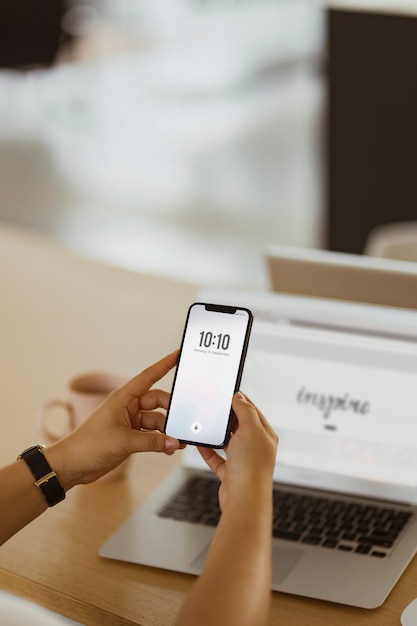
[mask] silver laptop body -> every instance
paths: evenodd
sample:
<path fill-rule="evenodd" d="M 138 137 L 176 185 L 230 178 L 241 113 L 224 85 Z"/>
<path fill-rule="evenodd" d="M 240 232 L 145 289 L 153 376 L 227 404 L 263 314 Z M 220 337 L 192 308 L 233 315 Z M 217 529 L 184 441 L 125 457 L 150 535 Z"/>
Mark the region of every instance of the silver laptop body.
<path fill-rule="evenodd" d="M 376 508 L 382 512 L 385 530 L 377 530 L 376 545 L 371 545 L 360 520 L 356 540 L 346 528 L 342 528 L 336 543 L 329 537 L 311 543 L 311 536 L 295 540 L 274 537 L 272 589 L 371 609 L 381 605 L 417 550 L 417 394 L 417 315 L 409 310 L 304 297 L 202 290 L 199 299 L 246 306 L 254 312 L 255 320 L 241 387 L 262 410 L 279 434 L 280 440 L 273 486 L 286 492 L 318 496 L 321 501 L 333 500 L 337 509 L 351 501 L 364 519 Z M 104 557 L 194 574 L 201 573 L 215 526 L 165 516 L 166 504 L 193 477 L 215 480 L 195 449 L 190 446 L 182 453 L 182 466 L 168 477 L 151 496 L 100 548 L 99 554 Z M 407 519 L 392 548 L 389 540 L 398 516 Z"/>

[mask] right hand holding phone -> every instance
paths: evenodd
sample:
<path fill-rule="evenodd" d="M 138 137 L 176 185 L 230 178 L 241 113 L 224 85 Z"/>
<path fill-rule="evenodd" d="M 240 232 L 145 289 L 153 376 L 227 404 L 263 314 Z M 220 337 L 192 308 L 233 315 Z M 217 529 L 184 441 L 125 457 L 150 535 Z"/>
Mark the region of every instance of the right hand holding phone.
<path fill-rule="evenodd" d="M 238 391 L 233 398 L 232 404 L 236 419 L 236 425 L 233 430 L 228 445 L 225 449 L 226 459 L 214 449 L 200 447 L 199 450 L 202 457 L 210 468 L 222 482 L 219 492 L 219 503 L 222 511 L 236 498 L 249 493 L 253 489 L 258 490 L 264 485 L 271 486 L 278 442 L 278 436 L 259 409 L 247 398 Z"/>

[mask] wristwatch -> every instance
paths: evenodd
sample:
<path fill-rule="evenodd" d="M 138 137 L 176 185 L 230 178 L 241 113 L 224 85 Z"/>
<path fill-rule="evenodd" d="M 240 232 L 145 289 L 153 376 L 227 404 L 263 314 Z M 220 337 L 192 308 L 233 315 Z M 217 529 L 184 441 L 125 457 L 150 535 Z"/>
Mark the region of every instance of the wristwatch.
<path fill-rule="evenodd" d="M 50 466 L 42 451 L 46 447 L 40 444 L 31 447 L 25 450 L 18 456 L 18 460 L 23 459 L 28 466 L 35 479 L 35 484 L 41 491 L 46 500 L 49 507 L 54 506 L 65 498 L 65 491 L 60 483 L 56 474 Z"/>

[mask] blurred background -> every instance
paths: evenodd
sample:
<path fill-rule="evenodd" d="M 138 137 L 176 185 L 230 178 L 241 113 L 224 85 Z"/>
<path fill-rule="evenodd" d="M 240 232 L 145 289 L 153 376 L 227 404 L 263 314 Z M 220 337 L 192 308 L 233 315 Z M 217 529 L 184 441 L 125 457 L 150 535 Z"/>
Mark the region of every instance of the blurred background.
<path fill-rule="evenodd" d="M 83 254 L 130 268 L 202 283 L 265 287 L 266 281 L 263 254 L 264 243 L 285 243 L 306 246 L 319 246 L 322 199 L 323 17 L 319 1 L 311 0 L 45 0 L 2 0 L 0 99 L 0 220 L 48 233 Z"/>
<path fill-rule="evenodd" d="M 2 0 L 0 11 L 0 221 L 46 233 L 85 256 L 133 269 L 202 284 L 264 289 L 269 284 L 263 255 L 266 245 L 271 243 L 305 247 L 329 247 L 325 173 L 329 78 L 328 20 L 322 0 L 41 0 Z M 361 207 L 352 201 L 351 212 L 361 214 Z"/>

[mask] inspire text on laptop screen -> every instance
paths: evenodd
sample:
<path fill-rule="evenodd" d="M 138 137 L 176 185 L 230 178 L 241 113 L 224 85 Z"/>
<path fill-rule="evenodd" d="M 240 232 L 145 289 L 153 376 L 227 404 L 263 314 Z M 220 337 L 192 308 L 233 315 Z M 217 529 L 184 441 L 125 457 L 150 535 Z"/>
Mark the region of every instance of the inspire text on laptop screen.
<path fill-rule="evenodd" d="M 391 331 L 364 329 L 357 325 L 328 323 L 325 318 L 312 322 L 308 318 L 298 319 L 270 312 L 266 315 L 258 311 L 241 387 L 261 408 L 280 436 L 277 467 L 293 467 L 361 480 L 408 487 L 417 487 L 417 336 L 400 336 Z"/>

